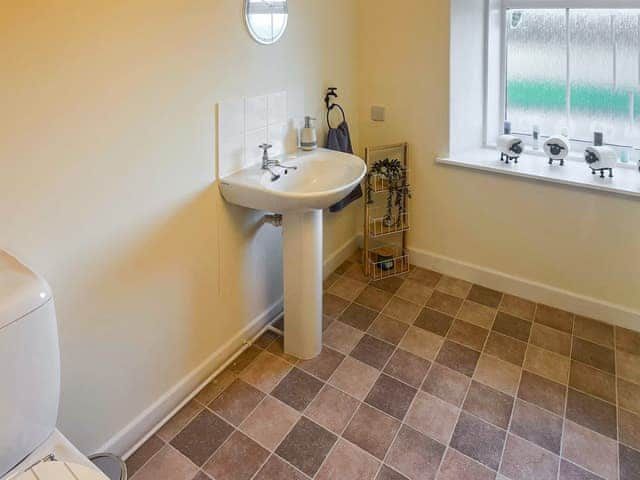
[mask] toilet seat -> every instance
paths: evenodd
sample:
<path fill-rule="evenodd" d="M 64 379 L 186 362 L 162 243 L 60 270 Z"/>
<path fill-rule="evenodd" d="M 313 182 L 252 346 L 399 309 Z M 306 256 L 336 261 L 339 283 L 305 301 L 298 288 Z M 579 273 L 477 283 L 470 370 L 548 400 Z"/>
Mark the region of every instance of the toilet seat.
<path fill-rule="evenodd" d="M 50 461 L 38 464 L 16 477 L 15 480 L 105 480 L 104 476 L 98 472 L 85 466 L 70 462 Z"/>

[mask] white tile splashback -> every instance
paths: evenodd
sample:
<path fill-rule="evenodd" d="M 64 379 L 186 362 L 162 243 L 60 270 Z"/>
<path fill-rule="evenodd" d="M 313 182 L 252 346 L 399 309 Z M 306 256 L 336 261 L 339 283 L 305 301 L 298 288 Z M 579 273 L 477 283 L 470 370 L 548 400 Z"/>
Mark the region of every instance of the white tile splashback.
<path fill-rule="evenodd" d="M 304 111 L 304 92 L 296 92 L 290 95 L 284 91 L 265 95 L 225 101 L 218 104 L 218 133 L 217 137 L 218 165 L 218 176 L 223 177 L 261 161 L 262 153 L 258 146 L 262 143 L 268 142 L 274 146 L 270 151 L 271 156 L 296 151 L 298 143 L 298 130 Z"/>

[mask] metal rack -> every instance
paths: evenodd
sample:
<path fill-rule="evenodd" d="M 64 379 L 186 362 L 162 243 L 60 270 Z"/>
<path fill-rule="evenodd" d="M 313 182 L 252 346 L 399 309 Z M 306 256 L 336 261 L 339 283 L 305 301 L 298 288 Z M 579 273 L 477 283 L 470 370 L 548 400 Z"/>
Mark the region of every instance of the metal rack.
<path fill-rule="evenodd" d="M 381 205 L 380 193 L 389 193 L 389 185 L 384 177 L 373 175 L 370 184 L 371 188 L 366 191 L 364 214 L 364 228 L 363 263 L 364 273 L 374 281 L 407 273 L 410 269 L 409 256 L 406 248 L 407 234 L 410 228 L 410 219 L 405 196 L 402 213 L 391 224 L 386 220 L 386 207 Z M 368 170 L 376 161 L 388 158 L 399 159 L 406 169 L 408 146 L 407 142 L 389 145 L 365 148 L 365 160 Z"/>

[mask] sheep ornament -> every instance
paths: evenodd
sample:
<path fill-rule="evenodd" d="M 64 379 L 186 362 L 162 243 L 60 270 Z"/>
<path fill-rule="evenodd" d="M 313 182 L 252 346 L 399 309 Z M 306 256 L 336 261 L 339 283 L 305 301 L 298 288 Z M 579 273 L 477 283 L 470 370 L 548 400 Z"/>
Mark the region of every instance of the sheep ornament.
<path fill-rule="evenodd" d="M 613 148 L 605 146 L 588 146 L 585 151 L 585 160 L 594 175 L 599 172 L 601 178 L 605 178 L 605 172 L 608 171 L 609 177 L 613 177 L 613 170 L 617 165 L 618 158 L 616 152 Z"/>

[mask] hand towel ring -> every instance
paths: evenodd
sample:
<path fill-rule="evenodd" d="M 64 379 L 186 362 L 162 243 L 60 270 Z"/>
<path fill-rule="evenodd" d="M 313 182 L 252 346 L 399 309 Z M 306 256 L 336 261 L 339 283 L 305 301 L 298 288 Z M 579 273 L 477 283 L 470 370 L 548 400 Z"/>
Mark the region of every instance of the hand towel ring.
<path fill-rule="evenodd" d="M 330 129 L 334 128 L 331 125 L 330 119 L 330 115 L 331 111 L 335 108 L 338 108 L 342 114 L 343 120 L 343 122 L 346 122 L 346 115 L 344 110 L 339 104 L 335 103 L 328 108 L 327 113 L 327 124 L 329 128 Z"/>

